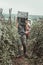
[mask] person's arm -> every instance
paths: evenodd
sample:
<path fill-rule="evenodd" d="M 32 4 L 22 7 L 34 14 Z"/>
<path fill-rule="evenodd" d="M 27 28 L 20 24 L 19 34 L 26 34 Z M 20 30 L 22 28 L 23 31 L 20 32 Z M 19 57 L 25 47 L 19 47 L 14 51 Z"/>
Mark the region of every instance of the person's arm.
<path fill-rule="evenodd" d="M 16 26 L 18 29 L 18 22 L 16 18 Z"/>

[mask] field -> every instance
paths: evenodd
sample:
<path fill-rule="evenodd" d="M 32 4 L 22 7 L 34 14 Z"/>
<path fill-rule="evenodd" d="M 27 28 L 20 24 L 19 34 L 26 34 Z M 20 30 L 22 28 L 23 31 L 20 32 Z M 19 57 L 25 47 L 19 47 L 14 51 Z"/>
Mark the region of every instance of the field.
<path fill-rule="evenodd" d="M 38 16 L 36 16 L 36 19 L 34 18 L 34 16 L 31 16 L 30 18 L 33 22 L 31 26 L 30 36 L 29 36 L 29 39 L 27 40 L 27 52 L 28 52 L 28 56 L 30 57 L 26 58 L 24 56 L 21 56 L 22 57 L 16 58 L 18 54 L 18 44 L 22 41 L 20 41 L 20 36 L 17 31 L 19 30 L 16 28 L 16 22 L 14 16 L 11 17 L 14 18 L 14 19 L 11 20 L 10 22 L 8 19 L 6 20 L 6 18 L 3 19 L 3 20 L 0 20 L 0 65 L 43 65 L 43 16 L 40 17 L 39 15 L 39 19 Z M 22 46 L 21 44 L 20 46 Z M 37 18 L 38 18 L 38 21 Z M 7 17 L 7 16 L 6 16 Z M 7 22 L 6 22 L 7 21 Z M 21 53 L 22 54 L 22 53 Z"/>

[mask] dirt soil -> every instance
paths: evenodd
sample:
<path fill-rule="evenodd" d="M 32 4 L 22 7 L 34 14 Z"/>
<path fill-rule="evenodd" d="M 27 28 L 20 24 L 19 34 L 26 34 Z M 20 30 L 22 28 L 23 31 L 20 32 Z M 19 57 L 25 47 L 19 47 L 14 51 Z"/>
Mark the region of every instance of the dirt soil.
<path fill-rule="evenodd" d="M 12 63 L 14 65 L 29 65 L 28 59 L 23 56 L 17 58 L 13 58 Z"/>

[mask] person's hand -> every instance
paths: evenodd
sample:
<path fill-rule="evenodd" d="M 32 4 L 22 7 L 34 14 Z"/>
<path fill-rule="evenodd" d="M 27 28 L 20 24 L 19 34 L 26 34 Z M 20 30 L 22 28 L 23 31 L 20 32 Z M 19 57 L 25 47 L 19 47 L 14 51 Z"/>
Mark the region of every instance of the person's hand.
<path fill-rule="evenodd" d="M 26 31 L 25 34 L 28 34 L 29 32 L 30 31 Z"/>

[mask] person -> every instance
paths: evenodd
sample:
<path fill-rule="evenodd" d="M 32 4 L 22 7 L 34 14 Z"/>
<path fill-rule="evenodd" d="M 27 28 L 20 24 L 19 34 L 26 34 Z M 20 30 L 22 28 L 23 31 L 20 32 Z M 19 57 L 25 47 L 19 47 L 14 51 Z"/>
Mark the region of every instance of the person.
<path fill-rule="evenodd" d="M 20 22 L 22 22 L 22 23 L 18 23 L 19 20 L 17 18 L 17 23 L 18 33 L 19 33 L 22 44 L 23 48 L 23 52 L 24 56 L 28 56 L 27 51 L 26 44 L 26 40 L 27 38 L 25 37 L 29 35 L 29 27 L 30 27 L 27 19 L 21 18 L 20 17 Z M 20 50 L 19 48 L 18 50 Z M 23 23 L 23 22 L 24 22 L 25 23 Z"/>

